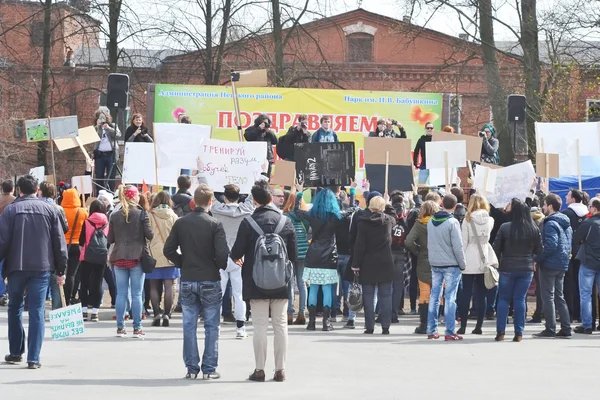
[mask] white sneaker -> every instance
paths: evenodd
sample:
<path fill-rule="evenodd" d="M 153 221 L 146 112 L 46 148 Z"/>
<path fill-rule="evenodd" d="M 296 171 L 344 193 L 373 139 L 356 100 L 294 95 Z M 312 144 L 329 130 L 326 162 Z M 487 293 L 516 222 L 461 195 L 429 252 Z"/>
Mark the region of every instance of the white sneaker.
<path fill-rule="evenodd" d="M 241 327 L 236 329 L 236 339 L 244 339 L 248 338 L 248 335 L 245 327 Z"/>

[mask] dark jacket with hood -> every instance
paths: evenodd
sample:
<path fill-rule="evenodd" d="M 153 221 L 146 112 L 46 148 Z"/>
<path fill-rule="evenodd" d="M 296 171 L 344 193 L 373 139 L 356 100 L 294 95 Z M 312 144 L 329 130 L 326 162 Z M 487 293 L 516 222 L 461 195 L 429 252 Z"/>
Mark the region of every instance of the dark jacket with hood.
<path fill-rule="evenodd" d="M 187 191 L 180 190 L 171 197 L 173 204 L 173 209 L 178 216 L 181 217 L 189 214 L 192 210 L 189 205 L 193 198 L 192 194 Z"/>
<path fill-rule="evenodd" d="M 417 255 L 416 272 L 418 280 L 425 283 L 432 284 L 431 266 L 429 260 L 427 241 L 427 230 L 428 222 L 433 217 L 429 216 L 421 219 L 418 219 L 409 233 L 405 241 L 407 249 L 412 253 Z"/>
<path fill-rule="evenodd" d="M 250 225 L 250 224 L 245 218 L 240 225 L 235 243 L 232 248 L 230 256 L 232 260 L 244 259 L 242 270 L 243 288 L 243 299 L 246 301 L 264 299 L 287 299 L 289 294 L 287 288 L 272 294 L 266 294 L 257 288 L 253 278 L 255 245 L 258 238 L 258 234 Z M 280 235 L 286 244 L 289 261 L 295 263 L 297 258 L 296 248 L 296 236 L 294 226 L 291 220 L 287 217 L 282 215 L 280 211 L 274 205 L 270 204 L 269 205 L 258 207 L 250 218 L 253 218 L 265 233 L 272 233 L 282 217 L 287 219 Z"/>
<path fill-rule="evenodd" d="M 415 224 L 416 220 L 417 221 L 421 206 L 423 202 L 423 201 L 420 195 L 415 195 L 413 199 L 415 205 L 414 206 L 409 212 L 406 219 L 408 231 L 409 233 Z"/>
<path fill-rule="evenodd" d="M 266 156 L 269 163 L 274 163 L 274 155 L 272 147 L 273 145 L 277 145 L 278 140 L 275 134 L 271 129 L 267 128 L 264 130 L 259 127 L 260 124 L 266 121 L 271 124 L 270 120 L 266 115 L 262 115 L 257 117 L 253 126 L 250 127 L 245 130 L 244 137 L 248 142 L 258 141 L 267 142 L 267 152 Z"/>
<path fill-rule="evenodd" d="M 535 235 L 529 239 L 516 241 L 511 240 L 511 226 L 512 222 L 506 222 L 501 226 L 496 235 L 493 243 L 493 247 L 499 261 L 499 272 L 533 272 L 534 256 L 542 253 L 542 245 L 540 232 L 536 229 Z"/>
<path fill-rule="evenodd" d="M 583 246 L 582 254 L 578 259 L 581 263 L 585 267 L 595 271 L 600 271 L 600 214 L 595 214 L 580 225 L 574 235 L 573 241 L 579 245 Z"/>
<path fill-rule="evenodd" d="M 562 212 L 570 219 L 570 225 L 572 229 L 574 236 L 577 231 L 580 225 L 585 221 L 587 216 L 589 212 L 588 207 L 582 203 L 572 203 Z M 572 246 L 572 252 L 573 256 L 576 255 L 579 248 L 579 242 L 574 240 Z"/>
<path fill-rule="evenodd" d="M 283 159 L 289 161 L 295 161 L 294 154 L 295 143 L 306 143 L 310 142 L 311 137 L 310 133 L 304 133 L 303 129 L 298 130 L 296 126 L 291 126 L 285 135 L 280 136 L 276 147 L 278 156 Z"/>
<path fill-rule="evenodd" d="M 542 237 L 543 249 L 542 253 L 535 257 L 535 260 L 541 267 L 556 270 L 567 271 L 570 259 L 573 236 L 569 218 L 565 214 L 559 213 L 555 213 L 545 218 L 542 225 Z"/>
<path fill-rule="evenodd" d="M 391 249 L 392 233 L 392 229 L 395 224 L 395 218 L 381 212 L 372 212 L 359 217 L 358 224 L 358 233 L 355 248 L 354 246 L 353 268 L 359 269 L 359 279 L 362 284 L 373 284 L 393 281 L 393 274 L 394 266 Z"/>
<path fill-rule="evenodd" d="M 305 257 L 305 268 L 337 269 L 338 253 L 337 249 L 336 234 L 338 227 L 343 222 L 343 217 L 339 220 L 333 217 L 326 221 L 314 216 L 308 211 L 299 210 L 302 193 L 298 193 L 296 203 L 296 207 L 294 211 L 297 217 L 308 222 L 311 228 L 312 234 L 312 239 Z"/>
<path fill-rule="evenodd" d="M 339 140 L 337 134 L 332 130 L 326 131 L 322 128 L 320 128 L 312 135 L 311 140 L 311 142 L 314 143 L 335 142 L 339 142 Z"/>
<path fill-rule="evenodd" d="M 55 207 L 42 200 L 37 198 L 33 195 L 26 195 L 18 198 L 10 205 L 6 207 L 0 216 L 0 259 L 4 260 L 3 276 L 7 276 L 16 271 L 41 272 L 54 272 L 61 277 L 65 272 L 68 257 L 67 248 L 59 214 Z"/>
<path fill-rule="evenodd" d="M 454 217 L 458 220 L 461 226 L 462 226 L 464 220 L 466 215 L 466 209 L 464 205 L 460 203 L 458 203 L 453 213 Z"/>

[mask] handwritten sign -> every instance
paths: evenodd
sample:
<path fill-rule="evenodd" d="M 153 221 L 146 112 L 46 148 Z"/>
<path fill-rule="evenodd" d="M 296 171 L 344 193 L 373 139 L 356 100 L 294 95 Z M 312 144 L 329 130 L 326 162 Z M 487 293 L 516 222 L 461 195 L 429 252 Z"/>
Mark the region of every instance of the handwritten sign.
<path fill-rule="evenodd" d="M 530 160 L 525 162 L 494 170 L 496 177 L 493 193 L 487 195 L 488 200 L 495 208 L 502 208 L 511 202 L 512 198 L 517 198 L 524 201 L 528 195 L 534 181 L 536 173 Z"/>
<path fill-rule="evenodd" d="M 53 139 L 62 138 L 71 138 L 78 137 L 78 133 L 79 129 L 77 116 L 65 116 L 67 117 L 50 118 L 50 127 Z"/>
<path fill-rule="evenodd" d="M 352 178 L 354 178 L 356 168 L 354 142 L 341 142 L 337 143 L 295 143 L 294 156 L 296 163 L 296 170 L 299 181 L 303 182 L 306 187 L 328 186 L 341 185 L 349 185 Z"/>
<path fill-rule="evenodd" d="M 84 325 L 82 309 L 80 304 L 77 304 L 55 310 L 49 312 L 49 317 L 52 336 L 52 340 L 59 340 L 84 334 Z"/>
<path fill-rule="evenodd" d="M 428 169 L 434 169 L 438 168 L 442 169 L 447 168 L 462 167 L 466 166 L 466 141 L 434 141 L 426 143 L 427 165 Z M 445 159 L 445 153 L 447 153 L 447 166 Z"/>
<path fill-rule="evenodd" d="M 200 158 L 201 162 L 197 162 L 198 173 L 202 174 L 206 179 L 208 185 L 215 190 L 227 184 L 234 184 L 240 187 L 240 193 L 249 193 L 255 181 L 260 177 L 263 166 L 266 162 L 266 142 L 236 142 L 212 139 L 202 141 L 200 152 Z"/>
<path fill-rule="evenodd" d="M 62 138 L 54 138 L 53 140 L 57 147 L 59 151 L 63 152 L 62 151 L 77 147 L 90 144 L 95 143 L 100 141 L 100 137 L 96 130 L 95 126 L 87 126 L 89 127 L 82 128 L 78 130 L 77 138 L 70 137 Z"/>
<path fill-rule="evenodd" d="M 33 142 L 49 140 L 49 136 L 50 130 L 48 119 L 39 119 L 35 120 L 26 120 L 25 123 L 26 134 L 27 142 Z"/>

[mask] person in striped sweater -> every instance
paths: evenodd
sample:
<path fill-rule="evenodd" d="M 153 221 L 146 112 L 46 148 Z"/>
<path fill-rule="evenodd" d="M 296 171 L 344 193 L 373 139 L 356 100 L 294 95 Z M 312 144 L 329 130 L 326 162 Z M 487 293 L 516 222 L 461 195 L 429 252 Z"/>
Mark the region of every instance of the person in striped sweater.
<path fill-rule="evenodd" d="M 297 240 L 297 259 L 294 265 L 294 279 L 290 281 L 288 311 L 288 325 L 306 325 L 305 313 L 305 309 L 307 301 L 307 288 L 303 277 L 305 257 L 309 246 L 308 235 L 310 227 L 308 223 L 297 216 L 294 211 L 296 196 L 296 192 L 290 194 L 283 210 L 284 214 L 290 218 L 294 226 Z M 299 292 L 299 309 L 297 317 L 294 322 L 295 282 Z M 300 210 L 308 210 L 307 206 L 303 199 L 301 199 Z"/>

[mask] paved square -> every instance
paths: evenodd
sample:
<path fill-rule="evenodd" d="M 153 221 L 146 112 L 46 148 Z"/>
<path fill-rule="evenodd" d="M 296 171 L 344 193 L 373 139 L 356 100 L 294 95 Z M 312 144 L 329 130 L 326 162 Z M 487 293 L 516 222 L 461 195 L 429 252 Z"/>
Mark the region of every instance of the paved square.
<path fill-rule="evenodd" d="M 531 334 L 541 329 L 541 325 L 528 326 L 522 343 L 511 343 L 512 333 L 507 332 L 508 342 L 494 343 L 495 323 L 486 320 L 482 337 L 468 334 L 462 342 L 433 341 L 412 333 L 418 317 L 403 317 L 400 324 L 391 326 L 391 336 L 381 336 L 379 326 L 375 335 L 363 335 L 362 329 L 344 330 L 341 322 L 335 324 L 336 330 L 332 332 L 307 332 L 303 326 L 291 326 L 285 383 L 255 383 L 244 380 L 253 371 L 252 326 L 247 327 L 251 338 L 244 340 L 235 340 L 235 325 L 222 325 L 219 347 L 219 369 L 223 379 L 216 381 L 187 381 L 182 379 L 186 372 L 182 359 L 182 323 L 180 314 L 175 314 L 170 328 L 154 328 L 145 320 L 146 340 L 115 338 L 116 329 L 111 310 L 102 310 L 100 323 L 85 322 L 86 333 L 80 337 L 54 342 L 50 340 L 48 324 L 41 359 L 43 366 L 40 370 L 28 370 L 24 367 L 0 364 L 0 399 L 20 400 L 31 399 L 89 400 L 126 398 L 143 399 L 272 399 L 276 400 L 303 399 L 453 399 L 563 399 L 596 395 L 599 388 L 597 366 L 600 355 L 600 335 L 576 335 L 570 340 L 540 340 L 531 338 Z M 0 309 L 0 340 L 4 356 L 8 351 L 6 307 Z M 272 338 L 270 336 L 267 378 L 271 378 L 273 373 Z M 470 322 L 468 333 L 474 327 Z M 198 333 L 203 339 L 203 329 Z M 362 326 L 362 318 L 357 325 Z"/>

